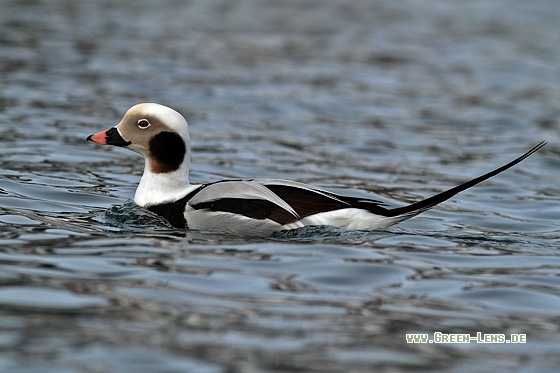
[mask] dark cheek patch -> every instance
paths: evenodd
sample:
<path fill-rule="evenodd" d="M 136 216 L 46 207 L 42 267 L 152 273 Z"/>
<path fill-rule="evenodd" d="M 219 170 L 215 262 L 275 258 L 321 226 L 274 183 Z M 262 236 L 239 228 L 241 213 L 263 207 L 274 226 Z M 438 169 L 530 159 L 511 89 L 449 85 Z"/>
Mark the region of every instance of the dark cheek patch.
<path fill-rule="evenodd" d="M 181 165 L 184 159 L 186 151 L 186 146 L 184 141 L 177 133 L 171 132 L 162 132 L 154 136 L 150 141 L 149 146 L 151 158 L 150 166 L 152 173 L 165 173 L 177 170 Z"/>

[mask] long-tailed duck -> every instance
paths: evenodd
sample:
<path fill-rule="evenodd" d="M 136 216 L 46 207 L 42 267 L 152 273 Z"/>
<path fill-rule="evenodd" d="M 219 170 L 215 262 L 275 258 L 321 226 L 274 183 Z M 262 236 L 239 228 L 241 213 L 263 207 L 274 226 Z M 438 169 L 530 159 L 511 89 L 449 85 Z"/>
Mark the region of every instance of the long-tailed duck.
<path fill-rule="evenodd" d="M 298 182 L 276 179 L 227 180 L 192 186 L 189 181 L 190 151 L 190 138 L 186 120 L 180 113 L 168 107 L 153 103 L 141 103 L 130 108 L 116 126 L 89 136 L 87 140 L 98 144 L 125 147 L 141 154 L 145 159 L 145 168 L 134 198 L 135 203 L 163 217 L 175 227 L 226 232 L 242 235 L 268 236 L 277 231 L 288 230 L 313 225 L 327 225 L 353 230 L 378 230 L 383 229 L 419 214 L 465 190 L 516 165 L 543 147 L 547 143 L 543 141 L 519 157 L 501 167 L 434 196 L 403 207 L 389 208 L 377 200 L 343 196 Z"/>

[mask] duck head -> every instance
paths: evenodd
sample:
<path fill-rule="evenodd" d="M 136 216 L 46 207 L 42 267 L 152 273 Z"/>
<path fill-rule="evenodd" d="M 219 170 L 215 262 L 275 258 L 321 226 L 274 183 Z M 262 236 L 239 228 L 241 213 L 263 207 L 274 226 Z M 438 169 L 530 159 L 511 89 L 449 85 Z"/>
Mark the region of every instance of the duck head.
<path fill-rule="evenodd" d="M 166 106 L 154 103 L 141 103 L 130 108 L 116 126 L 89 136 L 85 139 L 102 145 L 111 145 L 126 148 L 141 154 L 145 160 L 145 166 L 144 173 L 135 197 L 135 201 L 143 206 L 153 201 L 160 202 L 164 195 L 170 196 L 189 185 L 188 176 L 190 161 L 190 139 L 187 122 L 181 114 Z"/>

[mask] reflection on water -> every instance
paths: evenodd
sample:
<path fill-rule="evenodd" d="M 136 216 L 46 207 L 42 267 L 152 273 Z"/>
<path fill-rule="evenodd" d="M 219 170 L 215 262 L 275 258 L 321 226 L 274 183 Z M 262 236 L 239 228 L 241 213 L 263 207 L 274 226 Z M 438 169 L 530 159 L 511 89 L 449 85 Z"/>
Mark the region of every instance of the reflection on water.
<path fill-rule="evenodd" d="M 555 1 L 493 1 L 405 3 L 357 1 L 219 2 L 138 1 L 134 3 L 2 0 L 0 50 L 0 370 L 14 372 L 294 371 L 400 371 L 410 369 L 452 371 L 526 370 L 558 371 L 560 289 L 558 169 L 558 123 L 559 9 Z M 261 239 L 175 229 L 130 202 L 143 167 L 141 158 L 125 150 L 96 147 L 84 141 L 86 135 L 114 125 L 128 107 L 140 101 L 156 101 L 174 107 L 187 116 L 193 140 L 192 182 L 207 182 L 229 177 L 273 177 L 302 181 L 354 196 L 373 197 L 394 206 L 421 199 L 503 164 L 541 140 L 550 140 L 546 149 L 510 171 L 460 195 L 440 207 L 384 232 L 355 232 L 326 227 L 310 227 Z M 406 344 L 406 333 L 526 333 L 527 344 Z"/>

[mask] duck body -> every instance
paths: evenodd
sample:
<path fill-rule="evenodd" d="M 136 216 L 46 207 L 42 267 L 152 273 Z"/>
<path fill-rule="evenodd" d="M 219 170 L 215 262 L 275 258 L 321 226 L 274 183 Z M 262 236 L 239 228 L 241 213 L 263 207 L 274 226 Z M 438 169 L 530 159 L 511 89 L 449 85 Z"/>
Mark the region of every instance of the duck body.
<path fill-rule="evenodd" d="M 227 180 L 206 184 L 190 186 L 185 196 L 169 202 L 143 206 L 163 217 L 176 227 L 227 232 L 241 235 L 268 236 L 277 231 L 294 229 L 312 225 L 329 225 L 357 230 L 372 230 L 383 229 L 405 218 L 379 215 L 390 211 L 380 206 L 381 202 L 341 196 L 297 182 L 277 179 L 249 179 L 245 180 Z"/>
<path fill-rule="evenodd" d="M 124 147 L 139 153 L 145 158 L 144 172 L 134 197 L 135 203 L 163 217 L 174 227 L 225 232 L 242 235 L 259 236 L 268 236 L 277 231 L 294 229 L 312 225 L 326 225 L 355 230 L 381 230 L 416 215 L 489 178 L 517 164 L 544 146 L 544 141 L 511 162 L 484 175 L 429 198 L 410 205 L 391 209 L 377 200 L 343 196 L 305 184 L 288 180 L 268 179 L 225 180 L 206 184 L 192 185 L 189 181 L 190 155 L 190 139 L 187 123 L 183 116 L 171 108 L 153 103 L 142 103 L 129 109 L 117 126 L 89 136 L 87 140 L 100 144 Z"/>

